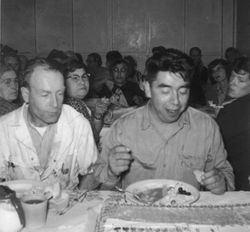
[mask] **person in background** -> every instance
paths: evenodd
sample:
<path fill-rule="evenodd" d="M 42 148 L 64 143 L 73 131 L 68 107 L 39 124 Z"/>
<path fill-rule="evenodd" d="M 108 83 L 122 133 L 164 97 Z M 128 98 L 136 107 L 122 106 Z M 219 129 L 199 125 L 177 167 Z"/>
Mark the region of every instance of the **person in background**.
<path fill-rule="evenodd" d="M 36 59 L 30 61 L 25 71 L 24 84 L 21 90 L 25 102 L 23 106 L 8 114 L 0 118 L 0 175 L 1 179 L 9 180 L 26 179 L 40 181 L 50 184 L 59 183 L 63 189 L 74 189 L 79 183 L 78 174 L 85 176 L 79 186 L 89 189 L 95 183 L 87 180 L 94 179 L 91 174 L 92 166 L 96 161 L 98 157 L 98 152 L 94 140 L 92 131 L 88 120 L 71 107 L 67 105 L 63 105 L 64 94 L 65 88 L 63 75 L 58 68 L 44 59 Z M 88 185 L 84 186 L 87 181 Z"/>
<path fill-rule="evenodd" d="M 194 77 L 195 81 L 199 82 L 203 89 L 204 89 L 207 84 L 208 78 L 207 73 L 207 69 L 204 65 L 202 61 L 202 52 L 200 48 L 198 47 L 192 47 L 189 52 L 189 54 L 192 59 L 194 63 Z"/>
<path fill-rule="evenodd" d="M 96 144 L 99 146 L 100 139 L 99 134 L 103 126 L 103 118 L 108 108 L 109 102 L 107 101 L 105 102 L 100 99 L 96 104 L 93 114 L 87 106 L 84 101 L 84 99 L 88 93 L 89 89 L 89 78 L 92 76 L 86 72 L 86 66 L 83 64 L 73 60 L 67 64 L 64 71 L 64 75 L 66 87 L 66 92 L 65 96 L 64 103 L 69 105 L 82 114 L 86 118 L 89 120 L 92 129 Z"/>
<path fill-rule="evenodd" d="M 102 61 L 101 56 L 97 53 L 92 53 L 88 55 L 86 60 L 87 68 L 88 71 L 91 75 L 90 92 L 90 96 L 98 96 L 98 94 L 101 90 L 103 85 L 105 84 L 107 80 L 111 79 L 110 76 L 109 70 L 107 68 L 103 67 L 102 66 Z"/>
<path fill-rule="evenodd" d="M 208 71 L 210 82 L 207 86 L 205 94 L 206 94 L 206 98 L 208 103 L 218 105 L 216 106 L 221 106 L 223 103 L 226 97 L 227 93 L 229 80 L 230 74 L 228 63 L 223 59 L 216 59 L 214 60 L 208 64 Z"/>
<path fill-rule="evenodd" d="M 113 79 L 113 84 L 109 85 L 105 84 L 102 89 L 100 93 L 99 97 L 103 97 L 110 98 L 110 101 L 115 105 L 122 107 L 136 106 L 140 106 L 144 101 L 144 92 L 142 91 L 137 83 L 132 82 L 128 80 L 128 64 L 126 60 L 122 59 L 120 60 L 116 60 L 110 67 L 110 72 Z"/>
<path fill-rule="evenodd" d="M 25 69 L 28 62 L 28 58 L 24 55 L 18 55 L 20 63 L 20 70 L 21 74 L 23 74 Z"/>
<path fill-rule="evenodd" d="M 250 58 L 244 57 L 236 59 L 230 79 L 228 91 L 228 98 L 230 98 L 230 102 L 229 100 L 220 111 L 217 117 L 217 121 L 221 130 L 221 131 L 228 154 L 228 158 L 234 170 L 235 178 L 235 184 L 236 190 L 250 191 L 250 187 L 248 179 L 250 175 L 250 145 L 249 141 L 250 135 Z"/>
<path fill-rule="evenodd" d="M 237 60 L 235 59 L 238 59 L 241 55 L 240 51 L 236 48 L 232 47 L 228 47 L 225 52 L 225 58 L 228 63 L 230 72 L 231 72 L 235 61 Z"/>
<path fill-rule="evenodd" d="M 138 84 L 139 84 L 142 77 L 142 76 L 141 72 L 137 70 L 137 63 L 135 59 L 131 56 L 125 56 L 124 59 L 125 60 L 128 62 L 128 80 L 132 82 L 134 82 Z"/>
<path fill-rule="evenodd" d="M 162 54 L 160 53 L 165 53 L 166 49 L 164 46 L 155 46 L 157 47 L 153 47 L 152 50 L 152 54 L 156 54 L 157 53 Z"/>
<path fill-rule="evenodd" d="M 234 177 L 232 168 L 226 159 L 227 154 L 217 125 L 211 117 L 191 107 L 188 107 L 188 103 L 190 82 L 190 74 L 185 67 L 185 55 L 179 51 L 172 51 L 165 54 L 150 57 L 146 63 L 146 88 L 151 97 L 148 103 L 144 106 L 136 109 L 119 118 L 111 127 L 108 135 L 104 138 L 101 158 L 106 161 L 106 165 L 99 174 L 102 179 L 103 187 L 111 188 L 119 183 L 124 188 L 137 181 L 148 179 L 172 179 L 186 182 L 194 186 L 199 189 L 201 185 L 207 190 L 215 194 L 223 194 L 225 191 L 234 189 Z M 197 169 L 203 173 L 201 184 L 196 180 L 194 173 Z"/>
<path fill-rule="evenodd" d="M 18 104 L 12 103 L 17 99 L 18 93 L 18 79 L 16 73 L 13 69 L 14 68 L 4 65 L 0 65 L 0 116 L 1 116 L 10 112 L 18 108 Z"/>
<path fill-rule="evenodd" d="M 122 56 L 120 52 L 116 50 L 113 50 L 106 53 L 106 66 L 109 70 L 111 66 L 111 64 L 112 66 L 114 62 L 118 60 L 122 59 Z"/>
<path fill-rule="evenodd" d="M 17 75 L 18 75 L 20 71 L 20 61 L 18 55 L 13 53 L 8 53 L 10 54 L 5 54 L 3 58 L 3 62 L 4 64 L 13 68 L 13 71 L 14 69 Z"/>

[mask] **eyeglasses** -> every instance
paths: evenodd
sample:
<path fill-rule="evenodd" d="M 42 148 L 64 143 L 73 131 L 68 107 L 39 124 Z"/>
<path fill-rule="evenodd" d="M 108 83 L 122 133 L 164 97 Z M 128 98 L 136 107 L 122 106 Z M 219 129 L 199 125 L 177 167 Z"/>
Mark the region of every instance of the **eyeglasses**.
<path fill-rule="evenodd" d="M 74 81 L 75 82 L 80 82 L 80 80 L 86 81 L 87 80 L 88 80 L 91 75 L 89 73 L 85 73 L 81 76 L 78 75 L 68 76 L 67 79 L 70 79 Z"/>
<path fill-rule="evenodd" d="M 113 72 L 119 73 L 117 72 L 124 73 L 128 70 L 125 68 L 120 68 L 122 69 L 115 68 L 111 69 L 113 70 Z"/>

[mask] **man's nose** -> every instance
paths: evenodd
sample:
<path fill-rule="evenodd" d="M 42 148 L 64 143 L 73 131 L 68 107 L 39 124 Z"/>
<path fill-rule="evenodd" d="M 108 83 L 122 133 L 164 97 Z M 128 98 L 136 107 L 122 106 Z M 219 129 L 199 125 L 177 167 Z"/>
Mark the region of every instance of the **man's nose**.
<path fill-rule="evenodd" d="M 56 107 L 58 106 L 58 100 L 56 96 L 54 95 L 52 95 L 51 98 L 51 106 Z"/>
<path fill-rule="evenodd" d="M 171 102 L 175 105 L 179 105 L 180 101 L 178 92 L 173 92 L 171 96 Z"/>

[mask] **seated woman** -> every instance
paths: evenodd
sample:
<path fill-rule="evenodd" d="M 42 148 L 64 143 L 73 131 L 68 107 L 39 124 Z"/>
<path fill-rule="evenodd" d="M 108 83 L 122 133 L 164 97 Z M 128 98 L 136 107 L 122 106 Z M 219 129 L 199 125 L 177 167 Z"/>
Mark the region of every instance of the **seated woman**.
<path fill-rule="evenodd" d="M 103 118 L 108 108 L 109 102 L 103 99 L 97 101 L 93 114 L 87 106 L 83 100 L 88 93 L 89 89 L 89 80 L 90 74 L 86 73 L 86 68 L 84 64 L 73 60 L 67 63 L 64 71 L 64 75 L 66 87 L 66 93 L 64 101 L 66 105 L 67 104 L 71 106 L 84 115 L 89 121 L 91 125 L 96 144 L 99 145 L 99 134 L 102 128 L 103 124 Z"/>
<path fill-rule="evenodd" d="M 228 68 L 228 63 L 223 59 L 216 59 L 209 63 L 208 67 L 208 71 L 209 77 L 211 84 L 207 86 L 206 91 L 206 98 L 208 102 L 208 103 L 217 105 L 218 106 L 222 105 L 226 97 L 228 87 L 229 79 L 230 74 Z"/>
<path fill-rule="evenodd" d="M 18 93 L 18 79 L 16 73 L 12 67 L 4 65 L 1 65 L 0 68 L 0 116 L 1 116 L 10 112 L 18 108 L 18 104 L 13 103 L 13 101 L 17 99 Z"/>
<path fill-rule="evenodd" d="M 104 84 L 102 89 L 99 93 L 99 97 L 105 97 L 110 98 L 111 103 L 113 103 L 113 104 L 121 107 L 138 106 L 143 104 L 145 100 L 145 96 L 143 91 L 142 91 L 137 83 L 129 81 L 128 78 L 128 66 L 129 68 L 127 61 L 123 59 L 121 59 L 116 61 L 111 65 L 110 70 L 111 76 L 113 79 Z"/>

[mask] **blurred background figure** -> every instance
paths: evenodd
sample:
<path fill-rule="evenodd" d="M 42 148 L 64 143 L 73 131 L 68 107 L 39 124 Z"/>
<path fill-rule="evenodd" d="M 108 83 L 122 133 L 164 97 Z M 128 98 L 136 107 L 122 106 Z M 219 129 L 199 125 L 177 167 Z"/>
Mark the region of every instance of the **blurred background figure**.
<path fill-rule="evenodd" d="M 97 96 L 100 91 L 101 91 L 102 87 L 107 80 L 110 79 L 110 74 L 108 69 L 102 66 L 102 60 L 101 56 L 97 53 L 92 53 L 88 55 L 86 60 L 87 68 L 88 72 L 91 74 L 90 87 L 90 96 Z"/>
<path fill-rule="evenodd" d="M 138 84 L 140 83 L 141 76 L 142 76 L 141 72 L 137 70 L 137 63 L 135 59 L 133 58 L 135 57 L 133 57 L 129 55 L 130 56 L 125 56 L 124 59 L 125 60 L 128 62 L 128 80 L 134 82 Z"/>
<path fill-rule="evenodd" d="M 240 51 L 236 48 L 232 47 L 228 47 L 225 52 L 225 58 L 228 63 L 230 70 L 231 71 L 232 71 L 235 60 L 239 58 L 241 55 Z"/>
<path fill-rule="evenodd" d="M 221 59 L 216 59 L 214 60 L 208 64 L 208 73 L 210 82 L 207 86 L 206 91 L 206 97 L 208 104 L 209 102 L 218 106 L 221 106 L 224 101 L 226 97 L 228 86 L 229 79 L 230 75 L 230 70 L 226 61 L 227 60 Z"/>
<path fill-rule="evenodd" d="M 89 89 L 89 82 L 90 74 L 86 72 L 86 66 L 82 63 L 75 61 L 77 60 L 73 60 L 66 64 L 64 71 L 64 75 L 66 87 L 66 93 L 65 97 L 64 102 L 69 105 L 76 109 L 78 112 L 82 113 L 84 117 L 88 119 L 91 125 L 96 144 L 99 145 L 99 134 L 103 126 L 103 118 L 107 110 L 109 103 L 108 101 L 102 101 L 102 99 L 96 102 L 95 107 L 93 112 L 88 108 L 84 101 L 84 99 L 88 93 Z"/>
<path fill-rule="evenodd" d="M 3 58 L 3 62 L 5 65 L 10 66 L 14 69 L 17 74 L 19 74 L 20 68 L 20 63 L 19 56 L 17 54 L 11 53 L 7 53 L 9 54 L 5 54 Z"/>
<path fill-rule="evenodd" d="M 20 55 L 22 54 L 18 55 L 20 63 L 20 73 L 24 74 L 23 73 L 26 67 L 28 62 L 28 58 L 24 55 Z"/>
<path fill-rule="evenodd" d="M 200 82 L 200 84 L 202 87 L 204 89 L 207 83 L 208 78 L 207 75 L 207 69 L 204 65 L 202 61 L 202 52 L 200 48 L 198 47 L 192 47 L 189 52 L 189 54 L 192 59 L 194 63 L 194 79 L 198 82 Z"/>
<path fill-rule="evenodd" d="M 110 68 L 110 66 L 116 61 L 122 59 L 122 56 L 120 52 L 116 50 L 112 50 L 112 51 L 107 52 L 106 57 L 106 66 L 109 70 Z"/>
<path fill-rule="evenodd" d="M 14 110 L 19 107 L 17 104 L 13 103 L 17 98 L 18 94 L 18 79 L 15 71 L 12 67 L 4 65 L 0 65 L 0 116 L 1 116 L 10 112 Z"/>
<path fill-rule="evenodd" d="M 160 53 L 164 53 L 166 50 L 167 49 L 163 46 L 157 46 L 152 48 L 152 52 L 153 54 Z"/>

